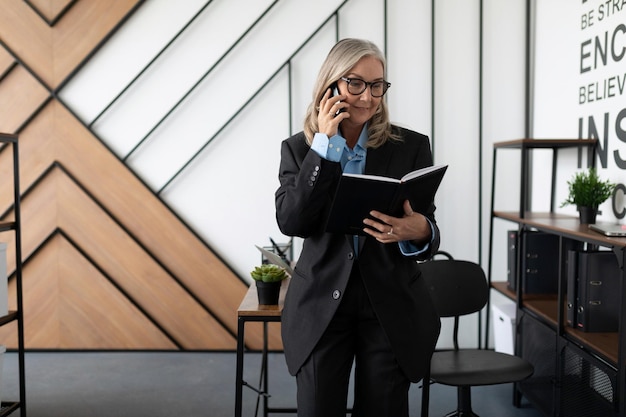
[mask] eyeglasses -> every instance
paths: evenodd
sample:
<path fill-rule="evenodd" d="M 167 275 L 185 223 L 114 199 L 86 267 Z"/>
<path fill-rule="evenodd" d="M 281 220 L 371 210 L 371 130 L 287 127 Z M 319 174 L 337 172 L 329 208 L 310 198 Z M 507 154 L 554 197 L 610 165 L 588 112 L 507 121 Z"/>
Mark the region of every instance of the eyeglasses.
<path fill-rule="evenodd" d="M 349 93 L 353 95 L 361 95 L 366 89 L 369 85 L 372 97 L 382 97 L 386 92 L 391 85 L 392 84 L 384 80 L 380 81 L 368 82 L 358 78 L 351 78 L 341 77 L 341 80 L 345 81 L 348 85 L 347 88 Z"/>

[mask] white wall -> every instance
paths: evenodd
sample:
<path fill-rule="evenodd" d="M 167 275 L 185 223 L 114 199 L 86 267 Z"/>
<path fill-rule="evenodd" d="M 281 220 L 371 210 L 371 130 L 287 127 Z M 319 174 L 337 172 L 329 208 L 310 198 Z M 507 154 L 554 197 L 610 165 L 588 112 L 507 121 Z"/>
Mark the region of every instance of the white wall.
<path fill-rule="evenodd" d="M 496 219 L 493 222 L 491 259 L 489 254 L 491 190 L 493 167 L 493 143 L 524 138 L 525 134 L 526 58 L 526 1 L 506 2 L 495 0 L 484 1 L 483 19 L 482 102 L 482 140 L 481 144 L 482 168 L 481 182 L 482 186 L 482 209 L 480 214 L 482 223 L 482 266 L 488 273 L 491 260 L 491 280 L 496 281 L 507 281 L 507 230 L 517 229 L 517 224 Z M 519 209 L 520 169 L 520 153 L 516 150 L 502 149 L 498 151 L 495 176 L 495 197 L 494 206 L 496 210 L 514 211 Z M 507 301 L 498 292 L 492 291 L 491 303 L 496 304 Z M 493 346 L 493 321 L 490 321 L 490 346 Z"/>
<path fill-rule="evenodd" d="M 393 121 L 431 136 L 436 163 L 447 163 L 450 167 L 437 198 L 437 218 L 442 231 L 442 248 L 458 258 L 483 262 L 486 269 L 491 173 L 491 143 L 522 137 L 524 130 L 524 1 L 483 0 L 459 0 L 347 0 L 280 0 L 268 11 L 271 0 L 214 0 L 173 44 L 143 73 L 139 73 L 205 4 L 202 0 L 180 2 L 149 0 L 61 92 L 61 97 L 97 134 L 124 161 L 244 279 L 261 258 L 254 245 L 269 245 L 269 236 L 279 243 L 287 241 L 276 226 L 274 208 L 280 141 L 299 130 L 320 63 L 339 37 L 363 37 L 375 41 L 388 55 L 388 79 L 393 85 L 387 95 Z M 496 243 L 498 271 L 506 267 L 500 246 L 507 226 L 498 226 Z M 518 193 L 505 184 L 497 203 L 508 204 Z M 107 111 L 98 116 L 138 73 L 139 77 Z M 481 11 L 483 15 L 483 66 L 482 89 L 480 51 Z M 464 325 L 468 342 L 475 339 L 475 322 Z M 501 175 L 507 179 L 516 172 L 514 158 L 503 166 L 514 172 Z M 199 88 L 187 94 L 196 83 Z"/>

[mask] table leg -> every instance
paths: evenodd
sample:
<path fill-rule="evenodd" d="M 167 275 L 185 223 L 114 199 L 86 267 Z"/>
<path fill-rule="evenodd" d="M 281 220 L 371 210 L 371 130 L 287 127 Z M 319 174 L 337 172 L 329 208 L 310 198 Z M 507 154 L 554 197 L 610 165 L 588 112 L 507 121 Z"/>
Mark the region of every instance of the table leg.
<path fill-rule="evenodd" d="M 264 321 L 263 326 L 263 346 L 262 363 L 263 381 L 263 385 L 262 390 L 265 394 L 263 399 L 264 407 L 264 417 L 268 417 L 268 399 L 269 395 L 268 380 L 269 382 L 268 375 L 268 323 Z"/>
<path fill-rule="evenodd" d="M 244 333 L 245 321 L 240 317 L 238 320 L 237 351 L 236 364 L 236 382 L 235 405 L 235 417 L 242 417 L 242 399 L 243 377 L 243 362 L 244 340 Z"/>

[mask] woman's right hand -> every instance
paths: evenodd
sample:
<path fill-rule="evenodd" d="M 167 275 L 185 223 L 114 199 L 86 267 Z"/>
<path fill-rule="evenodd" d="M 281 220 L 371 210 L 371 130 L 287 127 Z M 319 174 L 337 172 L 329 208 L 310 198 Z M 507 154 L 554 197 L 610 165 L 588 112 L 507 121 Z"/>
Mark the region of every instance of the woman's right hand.
<path fill-rule="evenodd" d="M 338 130 L 338 127 L 342 120 L 350 117 L 349 113 L 346 110 L 338 114 L 336 113 L 341 109 L 346 109 L 350 106 L 343 101 L 346 97 L 342 95 L 331 96 L 332 93 L 329 87 L 319 104 L 318 119 L 318 132 L 326 134 L 329 138 L 337 134 Z"/>

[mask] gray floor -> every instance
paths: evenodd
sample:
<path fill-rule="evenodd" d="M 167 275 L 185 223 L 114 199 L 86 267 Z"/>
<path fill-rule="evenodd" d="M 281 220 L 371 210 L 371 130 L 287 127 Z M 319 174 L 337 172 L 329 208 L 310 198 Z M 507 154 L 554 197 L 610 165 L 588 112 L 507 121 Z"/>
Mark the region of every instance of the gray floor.
<path fill-rule="evenodd" d="M 127 416 L 138 417 L 183 416 L 230 417 L 234 415 L 235 353 L 135 353 L 131 352 L 57 353 L 28 352 L 26 356 L 26 396 L 28 417 L 114 417 Z M 523 400 L 521 409 L 511 406 L 512 386 L 503 386 L 473 388 L 473 410 L 482 417 L 541 417 L 540 413 Z M 271 354 L 269 359 L 270 373 L 270 406 L 275 407 L 293 407 L 295 403 L 294 379 L 287 373 L 282 354 Z M 13 352 L 4 354 L 0 397 L 4 400 L 16 400 L 18 391 L 17 380 L 17 355 Z M 430 414 L 433 417 L 441 416 L 452 410 L 456 401 L 456 392 L 450 387 L 432 385 Z M 258 385 L 260 355 L 253 353 L 246 356 L 244 378 L 252 385 Z M 252 390 L 244 388 L 244 416 L 253 416 L 257 397 Z M 421 402 L 421 389 L 418 384 L 411 387 L 411 416 L 418 416 Z"/>

